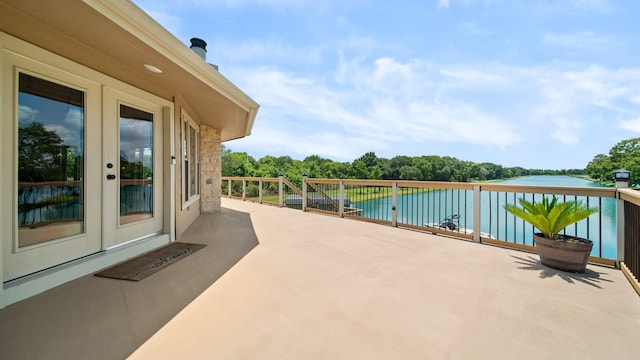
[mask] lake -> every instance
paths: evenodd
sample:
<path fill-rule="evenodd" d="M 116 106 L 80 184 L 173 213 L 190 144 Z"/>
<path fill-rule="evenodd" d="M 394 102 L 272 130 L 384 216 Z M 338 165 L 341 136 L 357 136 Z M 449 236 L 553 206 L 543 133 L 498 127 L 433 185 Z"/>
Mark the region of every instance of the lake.
<path fill-rule="evenodd" d="M 473 191 L 446 189 L 427 192 L 420 192 L 398 196 L 397 219 L 399 223 L 421 226 L 430 223 L 436 223 L 449 216 L 457 214 L 459 225 L 464 228 L 473 228 Z M 522 194 L 486 192 L 484 190 L 481 194 L 481 232 L 487 233 L 499 240 L 529 245 L 533 244 L 533 227 L 507 213 L 502 208 L 506 201 L 513 203 Z M 615 259 L 616 255 L 616 203 L 614 198 L 603 198 L 599 204 L 599 198 L 578 196 L 577 199 L 587 203 L 591 206 L 600 206 L 601 211 L 591 216 L 588 223 L 584 222 L 579 226 L 568 226 L 566 234 L 588 238 L 594 240 L 592 256 Z M 497 183 L 502 184 L 546 186 L 587 187 L 604 187 L 599 184 L 584 179 L 567 176 L 547 176 L 541 175 L 510 179 Z M 353 204 L 353 206 L 362 209 L 362 216 L 390 221 L 392 216 L 389 198 L 384 198 Z M 532 193 L 524 196 L 530 201 L 533 197 Z M 539 200 L 541 195 L 536 195 L 534 199 Z"/>

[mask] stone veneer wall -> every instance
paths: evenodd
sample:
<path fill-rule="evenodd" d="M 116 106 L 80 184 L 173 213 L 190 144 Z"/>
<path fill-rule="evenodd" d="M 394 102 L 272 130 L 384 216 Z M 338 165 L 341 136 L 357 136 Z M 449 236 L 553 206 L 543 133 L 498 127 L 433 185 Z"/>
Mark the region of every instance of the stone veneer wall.
<path fill-rule="evenodd" d="M 201 185 L 200 198 L 201 213 L 221 212 L 221 151 L 222 149 L 220 131 L 207 126 L 200 125 L 200 168 L 201 175 L 200 183 Z"/>

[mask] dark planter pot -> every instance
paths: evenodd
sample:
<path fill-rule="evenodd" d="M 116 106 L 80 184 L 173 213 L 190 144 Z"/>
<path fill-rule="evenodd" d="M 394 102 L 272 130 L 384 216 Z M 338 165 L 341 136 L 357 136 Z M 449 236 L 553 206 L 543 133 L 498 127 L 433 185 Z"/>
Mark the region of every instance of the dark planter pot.
<path fill-rule="evenodd" d="M 539 256 L 542 264 L 551 267 L 555 269 L 572 272 L 584 272 L 593 246 L 593 242 L 589 240 L 570 236 L 561 236 L 560 240 L 554 240 L 543 237 L 540 233 L 534 234 L 534 239 Z"/>

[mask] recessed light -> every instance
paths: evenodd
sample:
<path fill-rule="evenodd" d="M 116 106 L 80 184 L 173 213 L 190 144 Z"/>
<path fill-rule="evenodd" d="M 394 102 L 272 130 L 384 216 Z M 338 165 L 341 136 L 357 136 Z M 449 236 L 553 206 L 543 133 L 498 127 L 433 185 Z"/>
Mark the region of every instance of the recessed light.
<path fill-rule="evenodd" d="M 155 73 L 161 73 L 164 72 L 160 69 L 152 65 L 146 64 L 144 64 L 144 67 L 149 71 Z"/>

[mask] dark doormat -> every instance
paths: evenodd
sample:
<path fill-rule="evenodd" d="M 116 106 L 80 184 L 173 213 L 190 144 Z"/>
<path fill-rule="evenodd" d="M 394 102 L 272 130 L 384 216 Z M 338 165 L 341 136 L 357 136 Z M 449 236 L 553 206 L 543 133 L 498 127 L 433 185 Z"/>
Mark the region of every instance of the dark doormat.
<path fill-rule="evenodd" d="M 96 273 L 95 276 L 133 281 L 139 281 L 160 270 L 188 256 L 206 246 L 207 245 L 201 244 L 175 242 L 158 249 L 157 249 Z"/>

